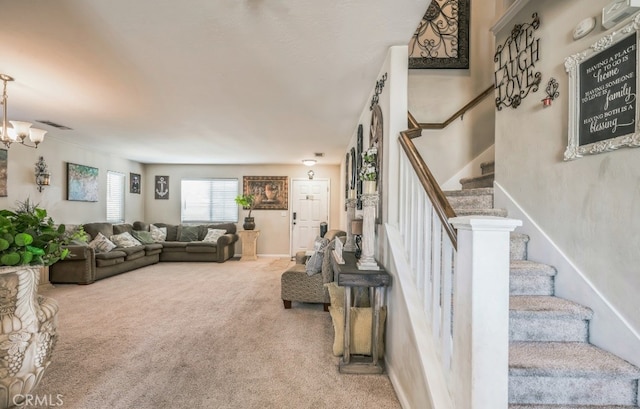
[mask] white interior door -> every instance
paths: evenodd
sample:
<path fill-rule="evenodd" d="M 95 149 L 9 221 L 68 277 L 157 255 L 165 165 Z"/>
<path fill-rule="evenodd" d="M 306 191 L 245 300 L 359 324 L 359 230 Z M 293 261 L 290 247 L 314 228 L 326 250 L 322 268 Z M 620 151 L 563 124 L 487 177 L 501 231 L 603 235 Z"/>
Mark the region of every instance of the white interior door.
<path fill-rule="evenodd" d="M 315 238 L 320 234 L 320 223 L 324 222 L 329 223 L 329 180 L 325 180 L 293 179 L 291 193 L 292 207 L 292 225 L 291 256 L 295 255 L 297 251 L 306 250 L 312 250 Z"/>

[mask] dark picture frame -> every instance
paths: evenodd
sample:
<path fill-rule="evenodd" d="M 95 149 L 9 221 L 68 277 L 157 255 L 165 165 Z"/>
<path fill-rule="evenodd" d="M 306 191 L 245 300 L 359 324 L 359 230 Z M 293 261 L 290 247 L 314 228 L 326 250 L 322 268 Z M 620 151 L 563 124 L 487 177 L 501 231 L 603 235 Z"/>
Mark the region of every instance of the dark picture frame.
<path fill-rule="evenodd" d="M 98 202 L 99 198 L 99 169 L 94 167 L 67 162 L 67 200 L 72 201 Z"/>
<path fill-rule="evenodd" d="M 160 176 L 156 175 L 155 177 L 154 190 L 154 198 L 157 200 L 169 200 L 169 176 L 163 176 L 165 175 Z"/>
<path fill-rule="evenodd" d="M 243 176 L 243 194 L 248 195 L 253 195 L 255 201 L 254 210 L 288 210 L 288 176 Z"/>
<path fill-rule="evenodd" d="M 638 51 L 640 14 L 630 24 L 601 38 L 584 51 L 565 58 L 565 68 L 569 77 L 569 105 L 568 144 L 564 154 L 564 161 L 580 158 L 588 154 L 597 154 L 611 151 L 626 147 L 640 147 L 639 107 L 635 96 L 640 88 L 636 67 L 639 60 Z"/>
<path fill-rule="evenodd" d="M 470 0 L 432 0 L 409 43 L 409 69 L 469 69 L 469 38 L 470 16 Z"/>
<path fill-rule="evenodd" d="M 139 194 L 141 193 L 141 175 L 136 173 L 130 173 L 130 193 Z"/>

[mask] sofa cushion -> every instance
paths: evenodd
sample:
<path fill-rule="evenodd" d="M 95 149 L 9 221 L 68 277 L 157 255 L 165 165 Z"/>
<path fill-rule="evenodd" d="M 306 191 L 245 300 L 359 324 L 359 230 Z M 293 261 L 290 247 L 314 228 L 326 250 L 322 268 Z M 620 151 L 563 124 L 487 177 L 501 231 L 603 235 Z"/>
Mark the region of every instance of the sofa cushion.
<path fill-rule="evenodd" d="M 155 241 L 150 231 L 141 231 L 133 230 L 131 233 L 133 237 L 143 244 L 151 244 L 155 243 Z"/>
<path fill-rule="evenodd" d="M 133 224 L 133 230 L 142 231 L 150 231 L 150 224 L 145 222 L 139 221 L 135 221 Z"/>
<path fill-rule="evenodd" d="M 113 227 L 112 223 L 100 222 L 94 223 L 88 223 L 83 225 L 83 228 L 86 233 L 90 235 L 91 239 L 95 239 L 98 233 L 102 233 L 107 238 L 114 234 L 113 231 Z"/>
<path fill-rule="evenodd" d="M 141 246 L 142 243 L 133 237 L 131 233 L 125 231 L 124 233 L 112 235 L 109 239 L 118 247 L 123 248 L 127 248 L 137 246 Z"/>
<path fill-rule="evenodd" d="M 114 250 L 115 251 L 123 252 L 128 257 L 129 257 L 137 253 L 142 253 L 143 256 L 145 251 L 145 246 L 143 245 L 137 245 L 135 246 L 123 247 L 119 247 Z"/>
<path fill-rule="evenodd" d="M 162 242 L 166 240 L 167 234 L 167 227 L 159 227 L 155 225 L 151 224 L 153 225 L 150 225 L 150 233 L 152 237 L 155 242 Z"/>
<path fill-rule="evenodd" d="M 113 251 L 102 253 L 96 253 L 95 258 L 97 267 L 101 267 L 110 266 L 120 263 L 124 262 L 126 255 L 127 254 L 123 252 L 118 250 L 113 250 Z"/>
<path fill-rule="evenodd" d="M 115 248 L 117 245 L 110 241 L 105 235 L 100 232 L 96 232 L 96 237 L 87 245 L 94 249 L 96 253 L 103 253 L 108 252 Z"/>
<path fill-rule="evenodd" d="M 321 272 L 324 255 L 330 241 L 319 236 L 314 240 L 314 252 L 313 254 L 306 263 L 306 271 L 308 275 L 312 275 Z"/>
<path fill-rule="evenodd" d="M 199 241 L 194 242 L 189 242 L 186 247 L 186 251 L 190 253 L 217 253 L 217 247 L 216 243 Z"/>
<path fill-rule="evenodd" d="M 226 234 L 226 230 L 222 229 L 213 229 L 209 228 L 207 233 L 205 237 L 201 241 L 206 242 L 217 243 L 218 239 L 225 234 Z"/>
<path fill-rule="evenodd" d="M 113 234 L 115 235 L 127 232 L 127 233 L 131 233 L 133 230 L 133 226 L 130 224 L 114 224 L 113 227 Z"/>
<path fill-rule="evenodd" d="M 159 243 L 153 243 L 151 244 L 144 244 L 145 251 L 145 255 L 149 256 L 150 255 L 160 254 L 161 253 L 163 249 L 163 245 Z"/>
<path fill-rule="evenodd" d="M 186 242 L 199 241 L 200 226 L 191 226 L 179 225 L 178 230 L 177 240 L 182 242 Z"/>

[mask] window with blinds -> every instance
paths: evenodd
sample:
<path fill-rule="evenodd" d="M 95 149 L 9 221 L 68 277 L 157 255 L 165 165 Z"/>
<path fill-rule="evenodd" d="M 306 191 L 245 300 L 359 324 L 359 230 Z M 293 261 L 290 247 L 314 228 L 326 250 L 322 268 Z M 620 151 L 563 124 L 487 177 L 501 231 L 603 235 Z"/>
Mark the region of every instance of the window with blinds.
<path fill-rule="evenodd" d="M 181 222 L 186 223 L 219 222 L 238 222 L 238 206 L 235 201 L 235 198 L 238 194 L 238 179 L 183 179 L 181 182 Z"/>
<path fill-rule="evenodd" d="M 122 173 L 111 171 L 107 171 L 107 179 L 106 220 L 112 223 L 124 223 L 124 205 L 125 183 L 125 175 Z"/>

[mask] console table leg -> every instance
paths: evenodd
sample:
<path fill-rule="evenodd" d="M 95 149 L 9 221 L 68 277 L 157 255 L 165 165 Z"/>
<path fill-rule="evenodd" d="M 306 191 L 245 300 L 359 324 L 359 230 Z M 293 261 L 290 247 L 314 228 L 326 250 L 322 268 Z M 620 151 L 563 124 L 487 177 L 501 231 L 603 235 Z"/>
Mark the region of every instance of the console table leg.
<path fill-rule="evenodd" d="M 350 332 L 351 298 L 351 286 L 345 286 L 344 313 L 344 329 L 343 333 L 344 343 L 343 358 L 342 360 L 343 364 L 349 364 L 350 360 Z"/>

